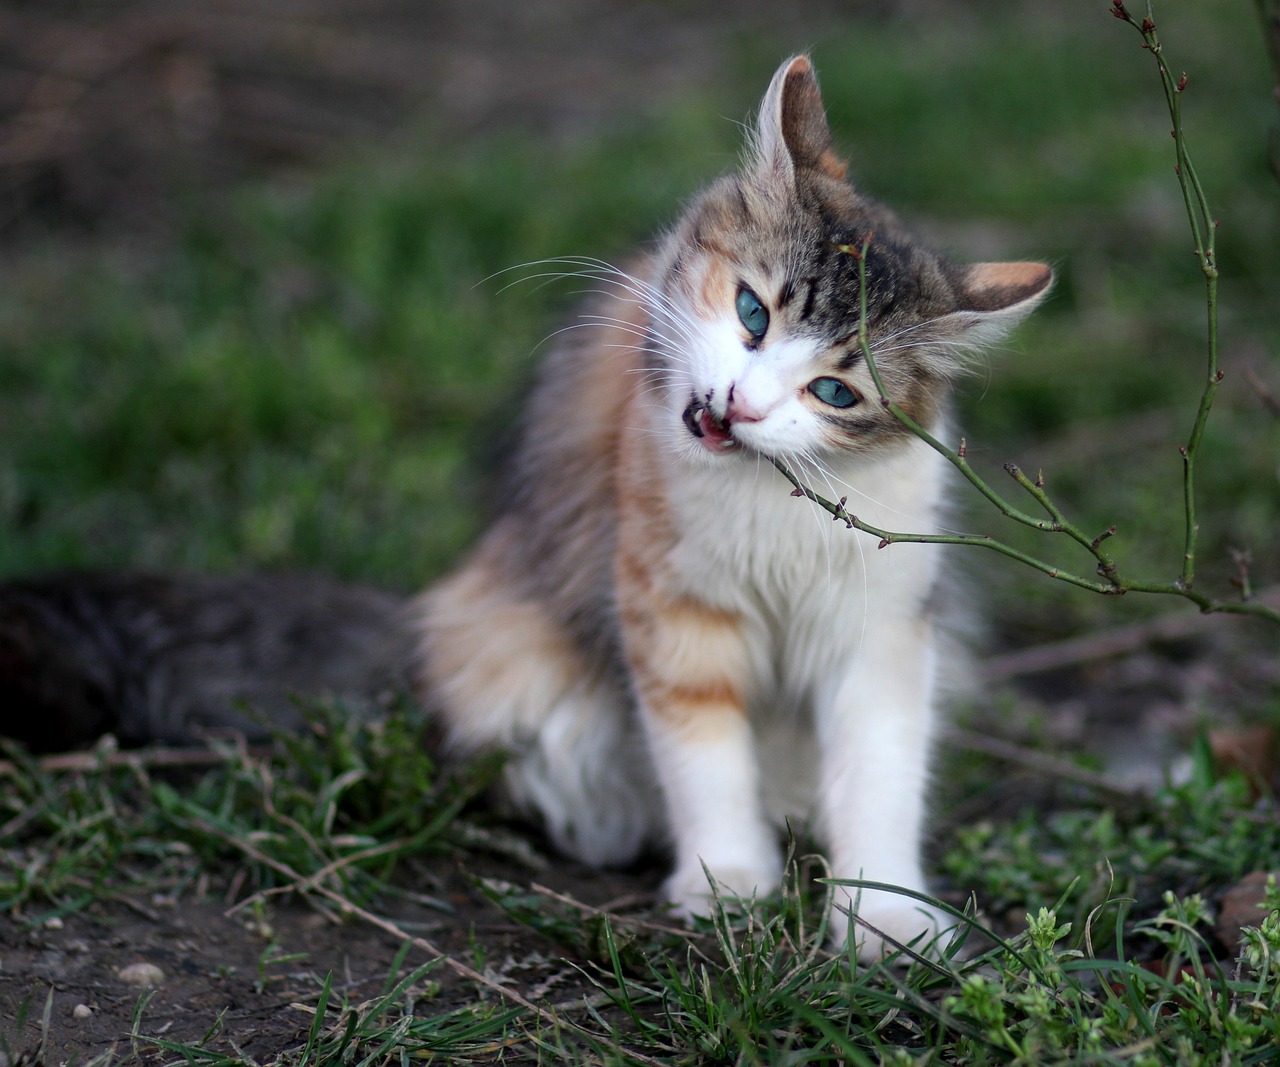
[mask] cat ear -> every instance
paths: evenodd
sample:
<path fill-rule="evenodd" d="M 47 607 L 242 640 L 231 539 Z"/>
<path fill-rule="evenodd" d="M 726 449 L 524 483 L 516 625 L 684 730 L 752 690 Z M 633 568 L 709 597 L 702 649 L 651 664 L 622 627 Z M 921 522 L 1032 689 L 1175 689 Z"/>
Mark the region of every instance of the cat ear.
<path fill-rule="evenodd" d="M 793 185 L 796 169 L 815 168 L 836 179 L 844 179 L 847 165 L 832 152 L 832 139 L 816 78 L 809 57 L 798 55 L 785 62 L 774 75 L 761 107 L 754 140 L 755 168 L 761 175 Z"/>
<path fill-rule="evenodd" d="M 973 264 L 958 268 L 955 280 L 957 310 L 942 319 L 969 343 L 979 345 L 991 343 L 1002 337 L 1033 310 L 1049 292 L 1055 279 L 1052 269 L 1044 264 L 1033 262 L 997 262 Z"/>

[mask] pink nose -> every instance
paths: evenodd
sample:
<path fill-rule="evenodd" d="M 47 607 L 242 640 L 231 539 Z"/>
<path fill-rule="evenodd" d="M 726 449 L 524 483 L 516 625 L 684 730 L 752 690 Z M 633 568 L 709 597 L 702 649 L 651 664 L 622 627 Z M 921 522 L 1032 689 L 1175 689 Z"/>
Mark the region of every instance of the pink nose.
<path fill-rule="evenodd" d="M 738 393 L 735 385 L 730 388 L 725 414 L 723 420 L 727 425 L 736 422 L 758 422 L 764 417 L 763 413 Z"/>

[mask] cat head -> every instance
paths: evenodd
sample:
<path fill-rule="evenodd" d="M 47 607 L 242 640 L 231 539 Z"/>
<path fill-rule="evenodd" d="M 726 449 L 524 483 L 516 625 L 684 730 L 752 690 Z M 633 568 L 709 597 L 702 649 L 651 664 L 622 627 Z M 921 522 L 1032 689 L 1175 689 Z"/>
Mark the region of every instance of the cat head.
<path fill-rule="evenodd" d="M 869 240 L 865 266 L 869 347 L 887 390 L 900 407 L 926 427 L 937 422 L 951 383 L 974 351 L 999 339 L 1038 304 L 1052 285 L 1053 271 L 1042 263 L 953 264 L 911 238 L 891 211 L 859 193 L 845 179 L 846 166 L 835 151 L 814 72 L 806 56 L 785 62 L 772 79 L 742 169 L 717 181 L 695 200 L 664 242 L 658 257 L 649 351 L 665 387 L 663 401 L 684 426 L 689 454 L 712 457 L 738 452 L 795 457 L 876 451 L 910 434 L 883 406 L 860 349 L 860 254 Z"/>

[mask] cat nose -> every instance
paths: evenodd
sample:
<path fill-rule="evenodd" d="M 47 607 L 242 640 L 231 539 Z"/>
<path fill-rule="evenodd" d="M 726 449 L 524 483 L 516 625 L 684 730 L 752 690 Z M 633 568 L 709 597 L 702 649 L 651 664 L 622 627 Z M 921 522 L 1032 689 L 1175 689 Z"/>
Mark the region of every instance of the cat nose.
<path fill-rule="evenodd" d="M 735 422 L 760 422 L 764 417 L 764 413 L 746 399 L 738 388 L 735 382 L 730 388 L 723 421 L 727 424 L 731 424 Z"/>

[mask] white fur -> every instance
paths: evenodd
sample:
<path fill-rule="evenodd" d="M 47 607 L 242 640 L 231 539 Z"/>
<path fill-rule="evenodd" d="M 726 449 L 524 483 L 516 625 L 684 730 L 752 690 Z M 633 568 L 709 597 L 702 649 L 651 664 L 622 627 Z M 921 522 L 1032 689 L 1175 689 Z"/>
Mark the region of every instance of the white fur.
<path fill-rule="evenodd" d="M 919 857 L 928 756 L 933 731 L 935 654 L 924 604 L 935 583 L 940 557 L 936 546 L 903 544 L 879 550 L 874 539 L 835 523 L 807 501 L 794 498 L 770 463 L 751 453 L 712 457 L 708 464 L 696 442 L 676 431 L 670 410 L 655 402 L 647 409 L 656 429 L 665 427 L 668 488 L 681 538 L 670 559 L 694 596 L 742 616 L 754 671 L 749 726 L 717 748 L 655 732 L 654 717 L 646 715 L 678 860 L 666 892 L 682 912 L 706 911 L 705 862 L 715 880 L 742 894 L 761 893 L 774 886 L 780 865 L 776 840 L 766 848 L 766 797 L 774 820 L 813 818 L 836 875 L 925 889 Z M 936 528 L 945 461 L 920 441 L 911 440 L 877 458 L 827 457 L 820 489 L 850 498 L 850 509 L 876 526 Z M 940 917 L 895 894 L 867 892 L 859 899 L 860 915 L 892 937 L 908 941 L 940 925 Z M 882 943 L 858 930 L 864 954 L 878 955 Z M 785 396 L 771 398 L 781 419 L 794 418 Z M 802 421 L 789 427 L 793 440 L 806 438 Z M 774 432 L 767 419 L 745 429 Z M 817 753 L 816 767 L 793 756 Z M 778 391 L 787 394 L 794 386 L 781 376 Z M 768 738 L 768 749 L 750 743 Z"/>

